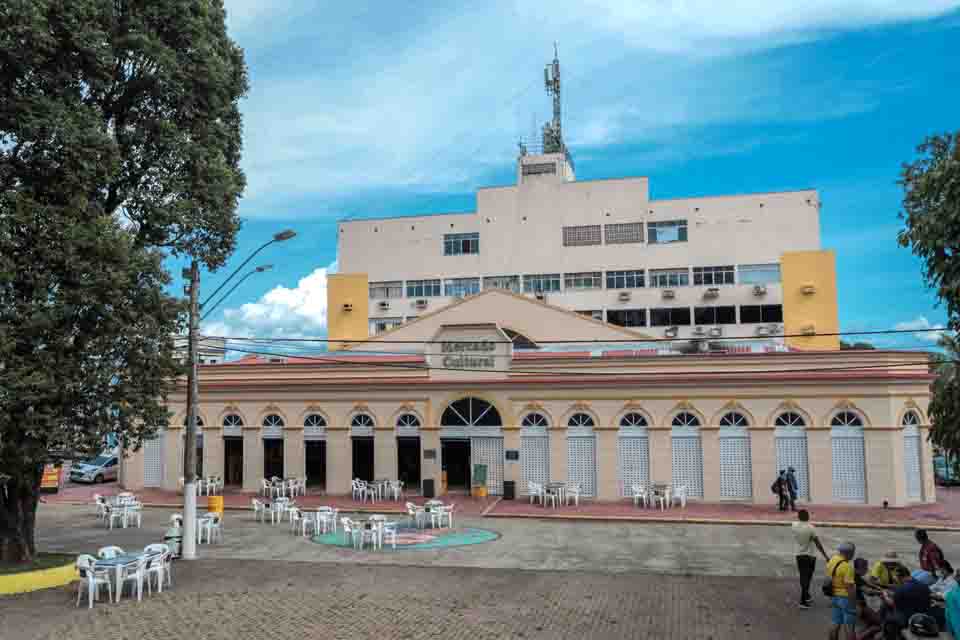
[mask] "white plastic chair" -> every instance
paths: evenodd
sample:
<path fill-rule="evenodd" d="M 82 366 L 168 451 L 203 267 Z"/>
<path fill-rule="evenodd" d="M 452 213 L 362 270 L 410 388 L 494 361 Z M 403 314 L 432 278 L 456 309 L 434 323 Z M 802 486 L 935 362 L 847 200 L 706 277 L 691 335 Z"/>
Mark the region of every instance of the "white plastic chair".
<path fill-rule="evenodd" d="M 680 485 L 674 488 L 670 502 L 671 506 L 675 503 L 679 503 L 683 509 L 686 507 L 687 499 L 687 489 L 685 485 Z"/>
<path fill-rule="evenodd" d="M 125 528 L 135 521 L 137 528 L 141 528 L 142 524 L 142 505 L 138 503 L 136 504 L 132 504 L 125 507 L 123 512 L 124 518 L 124 526 Z"/>
<path fill-rule="evenodd" d="M 318 507 L 318 523 L 323 533 L 327 532 L 328 527 L 332 528 L 332 531 L 335 535 L 337 531 L 337 522 L 339 511 L 330 507 Z"/>
<path fill-rule="evenodd" d="M 345 517 L 340 519 L 345 538 L 345 540 L 349 538 L 354 548 L 357 548 L 360 532 L 356 524 L 349 518 Z"/>
<path fill-rule="evenodd" d="M 255 521 L 259 522 L 263 522 L 265 519 L 265 507 L 264 503 L 259 500 L 255 498 L 252 501 L 252 506 L 254 513 Z"/>
<path fill-rule="evenodd" d="M 393 499 L 397 501 L 401 501 L 403 497 L 403 489 L 404 483 L 401 481 L 391 481 L 389 484 L 389 489 L 391 493 Z"/>
<path fill-rule="evenodd" d="M 121 568 L 120 584 L 118 586 L 117 601 L 119 601 L 123 591 L 123 587 L 129 582 L 133 582 L 136 586 L 136 593 L 138 602 L 142 600 L 142 594 L 143 584 L 146 577 L 146 571 L 147 557 L 143 556 Z"/>
<path fill-rule="evenodd" d="M 145 579 L 148 585 L 148 590 L 152 590 L 151 583 L 151 577 L 156 575 L 157 579 L 158 593 L 162 593 L 164 582 L 172 587 L 172 566 L 170 550 L 167 544 L 148 544 L 144 549 L 144 554 L 148 556 L 148 561 L 145 571 Z"/>
<path fill-rule="evenodd" d="M 107 504 L 106 500 L 102 495 L 95 493 L 93 496 L 95 505 L 96 513 L 96 517 L 99 519 L 105 519 L 107 511 Z"/>
<path fill-rule="evenodd" d="M 351 481 L 352 491 L 352 499 L 357 500 L 361 498 L 363 493 L 361 485 L 359 480 L 355 479 Z"/>
<path fill-rule="evenodd" d="M 452 504 L 440 507 L 438 517 L 439 525 L 442 529 L 445 520 L 448 528 L 453 528 L 453 518 L 456 505 L 455 504 Z"/>
<path fill-rule="evenodd" d="M 575 505 L 579 507 L 579 499 L 581 495 L 582 489 L 581 485 L 578 483 L 567 484 L 564 494 L 565 493 L 566 504 L 569 505 L 571 501 L 574 501 Z"/>
<path fill-rule="evenodd" d="M 377 548 L 379 539 L 379 523 L 373 523 L 369 529 L 363 523 L 354 523 L 357 532 L 359 533 L 359 549 L 362 550 L 365 542 L 369 542 L 371 546 L 375 549 Z"/>
<path fill-rule="evenodd" d="M 103 559 L 112 559 L 116 557 L 125 553 L 123 549 L 117 546 L 106 546 L 99 549 L 97 553 L 98 558 Z"/>
<path fill-rule="evenodd" d="M 542 488 L 536 483 L 528 480 L 528 491 L 529 501 L 531 505 L 534 504 L 535 501 L 542 502 Z"/>
<path fill-rule="evenodd" d="M 655 494 L 654 497 L 655 504 L 659 505 L 662 512 L 666 507 L 670 506 L 671 500 L 671 493 L 669 487 L 665 487 L 662 491 Z"/>
<path fill-rule="evenodd" d="M 106 505 L 106 521 L 108 528 L 113 530 L 115 521 L 119 527 L 125 526 L 126 520 L 126 507 L 118 505 Z"/>
<path fill-rule="evenodd" d="M 391 544 L 393 550 L 396 550 L 396 548 L 398 537 L 398 525 L 394 522 L 384 522 L 381 528 L 381 549 L 384 538 Z"/>
<path fill-rule="evenodd" d="M 649 495 L 646 488 L 640 484 L 632 484 L 632 494 L 634 505 L 639 507 L 641 502 L 645 508 L 649 503 Z"/>
<path fill-rule="evenodd" d="M 79 606 L 83 590 L 86 589 L 88 594 L 88 608 L 92 608 L 94 600 L 98 599 L 100 586 L 106 585 L 108 592 L 108 601 L 113 599 L 112 590 L 111 570 L 95 570 L 94 565 L 96 560 L 92 555 L 84 554 L 77 557 L 76 566 L 80 577 L 80 581 L 78 585 L 76 606 Z"/>
<path fill-rule="evenodd" d="M 260 492 L 263 496 L 268 498 L 272 496 L 271 492 L 272 486 L 267 479 L 262 479 L 261 482 Z"/>

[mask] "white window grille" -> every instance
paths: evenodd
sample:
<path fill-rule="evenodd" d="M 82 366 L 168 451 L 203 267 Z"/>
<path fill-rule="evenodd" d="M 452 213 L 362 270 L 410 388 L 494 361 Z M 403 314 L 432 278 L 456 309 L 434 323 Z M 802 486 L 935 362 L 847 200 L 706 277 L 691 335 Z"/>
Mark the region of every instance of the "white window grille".
<path fill-rule="evenodd" d="M 685 486 L 689 497 L 703 498 L 703 465 L 702 444 L 699 430 L 700 422 L 696 415 L 689 412 L 680 412 L 673 417 L 672 424 L 672 483 L 674 487 Z"/>
<path fill-rule="evenodd" d="M 351 420 L 351 436 L 356 437 L 370 437 L 374 435 L 375 422 L 372 416 L 366 413 L 357 413 Z"/>
<path fill-rule="evenodd" d="M 486 487 L 490 495 L 503 495 L 504 459 L 503 437 L 470 437 L 471 465 L 482 464 L 487 465 L 487 478 Z"/>
<path fill-rule="evenodd" d="M 263 432 L 263 438 L 277 438 L 282 437 L 282 428 L 285 426 L 282 417 L 276 414 L 270 414 L 265 416 L 262 422 Z"/>
<path fill-rule="evenodd" d="M 419 418 L 415 415 L 410 413 L 406 413 L 399 416 L 396 424 L 398 436 L 407 437 L 418 437 L 421 424 Z"/>
<path fill-rule="evenodd" d="M 865 447 L 862 421 L 859 415 L 851 411 L 841 411 L 834 415 L 831 421 L 833 499 L 839 501 L 861 503 L 866 501 Z"/>
<path fill-rule="evenodd" d="M 321 440 L 325 439 L 327 423 L 324 417 L 318 414 L 308 414 L 304 420 L 304 440 Z"/>
<path fill-rule="evenodd" d="M 583 496 L 596 496 L 596 442 L 593 435 L 586 436 L 582 435 L 569 436 L 567 438 L 568 460 L 568 482 L 580 484 Z"/>
<path fill-rule="evenodd" d="M 153 487 L 161 486 L 163 479 L 163 431 L 160 431 L 156 437 L 146 441 L 144 445 L 144 486 Z"/>
<path fill-rule="evenodd" d="M 719 443 L 720 441 L 721 472 L 720 495 L 722 499 L 745 500 L 752 498 L 752 466 L 748 419 L 739 411 L 731 411 L 723 415 L 720 420 Z"/>
<path fill-rule="evenodd" d="M 775 420 L 775 442 L 777 466 L 777 470 L 786 470 L 793 466 L 797 480 L 799 498 L 808 500 L 810 495 L 809 488 L 808 452 L 805 420 L 799 413 L 792 411 L 786 411 L 779 414 Z"/>
<path fill-rule="evenodd" d="M 644 415 L 636 412 L 628 412 L 621 418 L 618 436 L 618 458 L 620 474 L 620 484 L 623 497 L 632 497 L 632 489 L 634 485 L 649 486 L 649 443 L 647 431 L 648 421 Z"/>
<path fill-rule="evenodd" d="M 635 222 L 633 223 L 617 223 L 604 225 L 605 244 L 642 243 L 644 240 L 644 231 L 642 222 Z"/>
<path fill-rule="evenodd" d="M 585 225 L 583 226 L 567 226 L 562 228 L 563 242 L 563 246 L 578 246 L 601 245 L 601 225 Z"/>
<path fill-rule="evenodd" d="M 907 496 L 908 500 L 916 502 L 923 500 L 922 464 L 921 456 L 922 450 L 922 443 L 919 428 L 921 423 L 919 415 L 914 411 L 909 411 L 904 414 L 902 421 L 904 444 L 904 456 Z"/>
<path fill-rule="evenodd" d="M 528 495 L 528 483 L 546 484 L 550 481 L 549 466 L 549 437 L 538 435 L 526 435 L 521 431 L 521 466 L 523 479 L 520 489 L 522 495 Z"/>
<path fill-rule="evenodd" d="M 224 417 L 222 424 L 224 436 L 238 436 L 242 435 L 243 420 L 238 414 L 229 414 Z"/>

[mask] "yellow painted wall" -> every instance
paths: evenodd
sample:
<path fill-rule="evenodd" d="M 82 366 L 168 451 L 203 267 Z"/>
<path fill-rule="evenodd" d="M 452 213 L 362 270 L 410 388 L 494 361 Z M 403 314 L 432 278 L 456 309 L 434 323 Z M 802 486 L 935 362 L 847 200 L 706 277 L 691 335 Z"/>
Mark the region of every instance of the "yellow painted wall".
<path fill-rule="evenodd" d="M 817 334 L 839 332 L 835 258 L 833 251 L 800 251 L 783 253 L 781 261 L 783 294 L 784 334 L 794 335 L 803 333 L 806 327 L 812 326 Z M 791 337 L 786 339 L 788 345 L 799 349 L 814 350 L 839 350 L 839 336 L 816 335 Z M 803 293 L 806 286 L 814 286 L 814 293 Z"/>
<path fill-rule="evenodd" d="M 339 350 L 349 345 L 332 341 L 337 340 L 366 340 L 369 336 L 369 299 L 368 276 L 364 274 L 329 274 L 327 284 L 328 337 L 331 341 L 329 345 L 329 350 Z M 352 304 L 352 311 L 344 311 L 343 304 Z"/>

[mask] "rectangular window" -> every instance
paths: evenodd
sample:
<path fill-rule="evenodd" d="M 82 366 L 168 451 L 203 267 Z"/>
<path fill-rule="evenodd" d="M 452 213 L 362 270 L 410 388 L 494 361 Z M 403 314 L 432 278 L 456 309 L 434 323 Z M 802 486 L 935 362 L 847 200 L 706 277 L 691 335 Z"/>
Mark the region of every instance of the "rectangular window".
<path fill-rule="evenodd" d="M 483 278 L 483 290 L 494 289 L 499 289 L 508 290 L 516 293 L 520 293 L 520 278 L 516 275 L 509 276 L 495 276 Z"/>
<path fill-rule="evenodd" d="M 602 310 L 577 310 L 576 313 L 599 321 L 603 321 L 603 314 Z"/>
<path fill-rule="evenodd" d="M 584 226 L 577 226 L 563 227 L 563 246 L 578 246 L 601 245 L 601 225 L 586 225 Z"/>
<path fill-rule="evenodd" d="M 779 323 L 783 321 L 782 305 L 742 305 L 740 308 L 740 322 L 745 324 L 750 323 Z"/>
<path fill-rule="evenodd" d="M 644 279 L 644 270 L 625 270 L 623 271 L 608 271 L 606 274 L 606 287 L 609 289 L 621 289 L 640 288 L 645 286 Z"/>
<path fill-rule="evenodd" d="M 528 293 L 557 292 L 561 291 L 561 281 L 560 274 L 532 274 L 523 276 L 523 292 Z"/>
<path fill-rule="evenodd" d="M 689 273 L 687 269 L 665 269 L 661 270 L 649 270 L 650 281 L 649 286 L 660 288 L 670 288 L 689 285 Z"/>
<path fill-rule="evenodd" d="M 454 255 L 475 254 L 479 254 L 479 233 L 444 234 L 444 255 Z"/>
<path fill-rule="evenodd" d="M 729 284 L 734 284 L 735 280 L 734 271 L 734 267 L 731 265 L 727 266 L 701 267 L 693 267 L 694 285 L 715 286 Z"/>
<path fill-rule="evenodd" d="M 691 319 L 690 309 L 686 307 L 675 307 L 671 308 L 654 308 L 650 310 L 650 326 L 668 326 L 691 325 Z"/>
<path fill-rule="evenodd" d="M 538 163 L 536 164 L 522 164 L 522 175 L 556 174 L 556 163 Z"/>
<path fill-rule="evenodd" d="M 408 280 L 406 284 L 407 292 L 407 297 L 414 298 L 437 297 L 442 295 L 441 290 L 441 281 L 438 279 L 432 279 L 430 280 Z"/>
<path fill-rule="evenodd" d="M 646 327 L 646 309 L 618 309 L 616 310 L 607 310 L 606 314 L 608 323 L 624 327 Z"/>
<path fill-rule="evenodd" d="M 480 289 L 480 278 L 455 278 L 444 280 L 444 295 L 452 297 L 455 296 L 463 297 L 479 293 Z"/>
<path fill-rule="evenodd" d="M 604 232 L 606 244 L 642 243 L 644 241 L 643 222 L 635 222 L 633 223 L 628 223 L 608 224 L 604 226 Z"/>
<path fill-rule="evenodd" d="M 565 289 L 598 289 L 602 288 L 602 272 L 590 272 L 570 273 L 564 274 L 564 285 Z"/>
<path fill-rule="evenodd" d="M 369 283 L 369 299 L 380 299 L 399 298 L 403 297 L 403 281 L 390 281 L 388 282 L 373 282 Z"/>
<path fill-rule="evenodd" d="M 739 273 L 739 282 L 742 284 L 758 284 L 779 283 L 781 280 L 780 264 L 772 263 L 774 264 L 755 264 L 739 265 L 737 269 Z"/>
<path fill-rule="evenodd" d="M 371 325 L 370 327 L 372 335 L 379 335 L 394 328 L 399 327 L 402 323 L 402 318 L 382 318 L 371 321 Z"/>
<path fill-rule="evenodd" d="M 688 237 L 686 220 L 676 220 L 672 221 L 652 222 L 648 223 L 648 235 L 650 244 L 660 244 L 676 242 L 686 242 Z"/>
<path fill-rule="evenodd" d="M 699 325 L 703 325 L 736 324 L 736 308 L 733 306 L 719 306 L 715 307 L 694 307 L 694 324 Z"/>

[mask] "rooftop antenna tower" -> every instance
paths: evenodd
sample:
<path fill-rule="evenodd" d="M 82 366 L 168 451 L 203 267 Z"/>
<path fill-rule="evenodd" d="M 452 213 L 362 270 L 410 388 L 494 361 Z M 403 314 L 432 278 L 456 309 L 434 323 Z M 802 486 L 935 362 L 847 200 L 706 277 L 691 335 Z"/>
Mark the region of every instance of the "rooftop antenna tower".
<path fill-rule="evenodd" d="M 553 99 L 553 118 L 551 122 L 545 124 L 543 128 L 543 153 L 560 153 L 564 151 L 561 123 L 561 90 L 560 67 L 558 56 L 557 43 L 554 43 L 555 53 L 553 61 L 545 66 L 544 72 L 545 90 Z"/>

